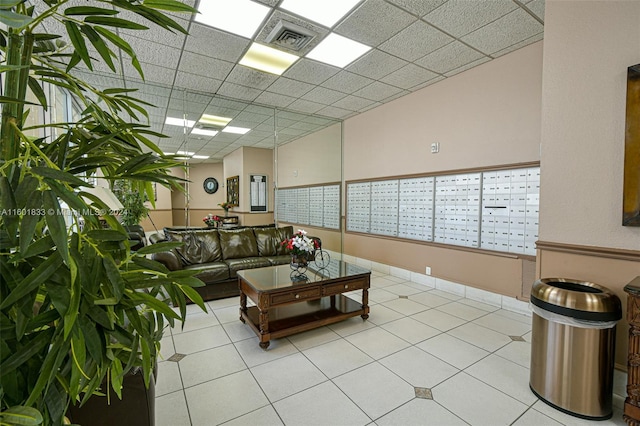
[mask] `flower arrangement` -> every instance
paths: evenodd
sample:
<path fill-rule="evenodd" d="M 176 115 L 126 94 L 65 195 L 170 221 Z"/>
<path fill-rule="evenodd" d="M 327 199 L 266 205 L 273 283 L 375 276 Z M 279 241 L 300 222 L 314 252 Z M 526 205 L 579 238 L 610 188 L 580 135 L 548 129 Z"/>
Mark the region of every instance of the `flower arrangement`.
<path fill-rule="evenodd" d="M 209 214 L 203 218 L 203 222 L 208 226 L 210 227 L 214 227 L 218 224 L 216 223 L 222 220 L 220 217 L 216 215 Z"/>
<path fill-rule="evenodd" d="M 229 212 L 228 211 L 233 205 L 231 203 L 227 202 L 223 202 L 218 204 L 221 208 L 225 210 L 225 212 Z"/>
<path fill-rule="evenodd" d="M 293 255 L 311 254 L 318 248 L 318 244 L 316 240 L 313 240 L 307 237 L 307 232 L 303 230 L 298 230 L 292 237 L 285 240 L 281 242 L 281 245 L 286 247 Z"/>

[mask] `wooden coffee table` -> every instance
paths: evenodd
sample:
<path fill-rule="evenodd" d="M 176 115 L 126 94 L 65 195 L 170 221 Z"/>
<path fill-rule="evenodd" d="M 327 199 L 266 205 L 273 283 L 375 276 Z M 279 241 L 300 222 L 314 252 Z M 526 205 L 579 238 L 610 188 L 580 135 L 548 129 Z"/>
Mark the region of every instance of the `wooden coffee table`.
<path fill-rule="evenodd" d="M 311 264 L 302 278 L 298 277 L 289 265 L 243 270 L 238 272 L 240 293 L 240 320 L 248 324 L 260 339 L 260 347 L 267 349 L 271 340 L 341 321 L 351 317 L 360 316 L 365 320 L 369 317 L 368 290 L 370 286 L 370 271 L 361 267 L 332 259 L 325 268 L 319 268 Z M 342 294 L 355 290 L 362 290 L 362 299 L 360 303 Z M 247 297 L 254 302 L 255 306 L 247 307 Z"/>

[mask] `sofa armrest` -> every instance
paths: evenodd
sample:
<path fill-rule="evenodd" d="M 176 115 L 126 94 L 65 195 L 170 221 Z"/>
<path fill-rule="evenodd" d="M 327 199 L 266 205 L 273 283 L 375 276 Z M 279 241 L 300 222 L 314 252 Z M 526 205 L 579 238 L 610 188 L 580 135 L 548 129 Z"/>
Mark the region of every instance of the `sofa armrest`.
<path fill-rule="evenodd" d="M 176 255 L 171 251 L 165 251 L 161 252 L 152 254 L 152 260 L 159 262 L 166 266 L 170 271 L 174 271 L 183 269 L 180 261 Z"/>

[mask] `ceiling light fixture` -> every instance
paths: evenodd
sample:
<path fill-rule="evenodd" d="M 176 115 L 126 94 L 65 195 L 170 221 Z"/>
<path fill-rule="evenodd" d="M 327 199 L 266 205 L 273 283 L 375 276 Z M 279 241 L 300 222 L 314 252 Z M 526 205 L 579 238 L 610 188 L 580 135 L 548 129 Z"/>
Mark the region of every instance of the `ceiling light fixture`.
<path fill-rule="evenodd" d="M 228 126 L 223 129 L 222 128 L 222 132 L 229 133 L 240 134 L 244 134 L 248 133 L 251 129 L 247 128 Z"/>
<path fill-rule="evenodd" d="M 280 7 L 328 27 L 331 28 L 336 23 L 361 0 L 324 0 L 320 2 L 305 0 L 284 0 Z"/>
<path fill-rule="evenodd" d="M 180 155 L 182 155 L 191 156 L 195 154 L 195 152 L 186 151 L 178 150 L 176 153 Z"/>
<path fill-rule="evenodd" d="M 190 158 L 195 159 L 208 159 L 209 157 L 210 156 L 198 155 L 194 155 Z"/>
<path fill-rule="evenodd" d="M 192 128 L 195 123 L 195 121 L 191 120 L 187 120 L 183 118 L 167 117 L 166 116 L 165 124 L 170 125 L 185 127 Z"/>
<path fill-rule="evenodd" d="M 214 130 L 210 130 L 198 128 L 196 126 L 191 132 L 192 135 L 199 135 L 210 136 L 214 136 L 218 134 L 218 131 Z"/>
<path fill-rule="evenodd" d="M 222 127 L 226 126 L 232 119 L 230 118 L 218 116 L 207 114 L 203 114 L 198 121 L 198 122 L 206 125 L 210 125 Z"/>
<path fill-rule="evenodd" d="M 294 63 L 299 57 L 295 55 L 291 54 L 254 42 L 244 56 L 239 62 L 239 64 L 262 71 L 276 75 L 280 75 Z"/>
<path fill-rule="evenodd" d="M 200 2 L 199 9 L 199 13 L 195 17 L 195 21 L 210 26 L 248 38 L 252 38 L 270 10 L 270 8 L 261 4 L 248 0 L 208 0 Z"/>
<path fill-rule="evenodd" d="M 311 51 L 305 57 L 342 68 L 349 64 L 371 49 L 371 47 L 334 33 L 331 33 Z"/>

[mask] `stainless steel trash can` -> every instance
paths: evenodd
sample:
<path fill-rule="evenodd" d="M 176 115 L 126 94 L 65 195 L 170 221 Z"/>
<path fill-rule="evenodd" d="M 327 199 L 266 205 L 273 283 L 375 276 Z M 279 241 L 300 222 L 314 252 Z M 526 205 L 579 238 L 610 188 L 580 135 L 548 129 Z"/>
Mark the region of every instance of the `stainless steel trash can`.
<path fill-rule="evenodd" d="M 531 289 L 532 329 L 530 388 L 538 398 L 557 409 L 580 418 L 595 420 L 603 420 L 612 417 L 612 403 L 615 338 L 615 328 L 622 315 L 620 299 L 605 287 L 593 283 L 562 278 L 547 278 L 536 281 Z"/>

